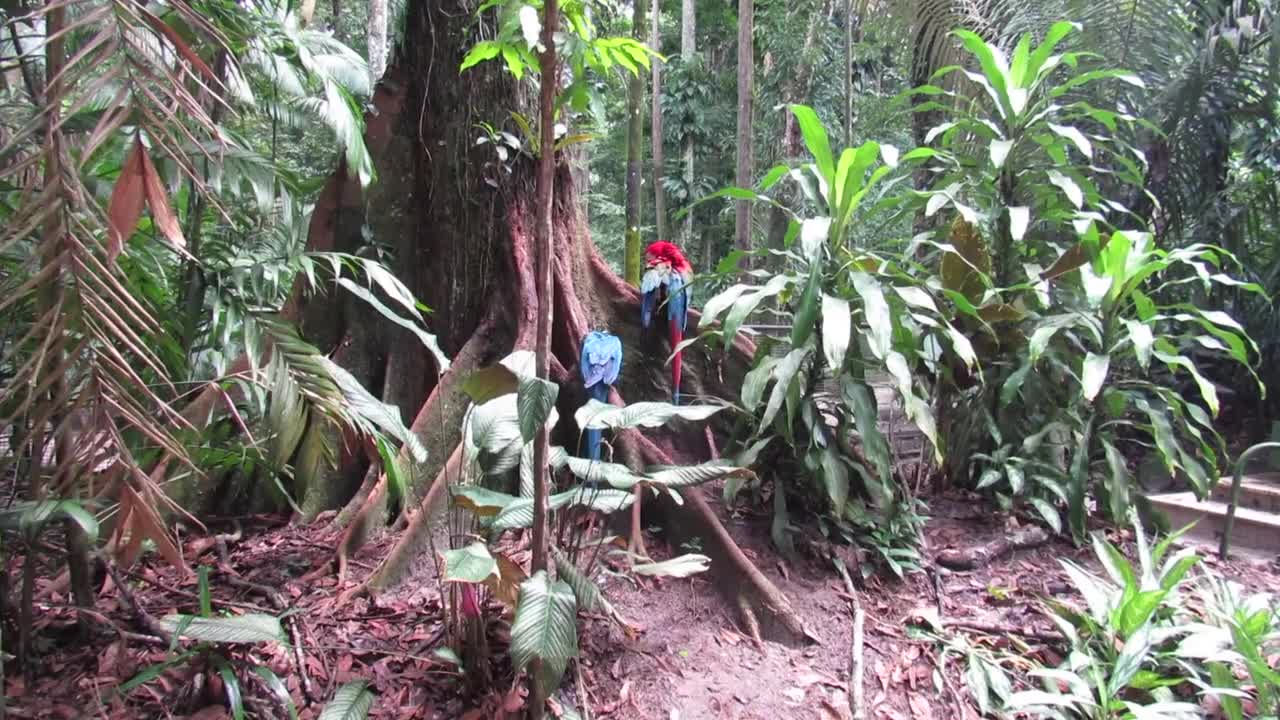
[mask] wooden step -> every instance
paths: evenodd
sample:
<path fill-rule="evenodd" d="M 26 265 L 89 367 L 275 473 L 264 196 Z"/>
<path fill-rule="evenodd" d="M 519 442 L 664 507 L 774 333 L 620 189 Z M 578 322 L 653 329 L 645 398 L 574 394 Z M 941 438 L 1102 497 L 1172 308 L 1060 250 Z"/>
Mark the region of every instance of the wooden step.
<path fill-rule="evenodd" d="M 1187 534 L 1192 538 L 1208 543 L 1215 547 L 1221 538 L 1227 510 L 1227 503 L 1213 498 L 1199 502 L 1191 491 L 1153 495 L 1148 498 L 1154 507 L 1167 515 L 1172 529 L 1178 529 L 1195 521 L 1195 527 Z M 1256 555 L 1273 556 L 1280 553 L 1280 516 L 1241 505 L 1236 511 L 1231 548 Z"/>
<path fill-rule="evenodd" d="M 1238 499 L 1238 507 L 1251 509 L 1273 514 L 1280 514 L 1280 474 L 1268 473 L 1243 476 Z M 1229 502 L 1232 478 L 1223 478 L 1212 490 L 1211 499 L 1224 503 Z"/>

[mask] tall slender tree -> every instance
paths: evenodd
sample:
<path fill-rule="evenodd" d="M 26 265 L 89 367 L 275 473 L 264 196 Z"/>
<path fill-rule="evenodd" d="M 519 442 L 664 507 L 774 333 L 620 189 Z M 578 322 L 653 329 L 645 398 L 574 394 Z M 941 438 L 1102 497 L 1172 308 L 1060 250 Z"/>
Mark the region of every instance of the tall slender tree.
<path fill-rule="evenodd" d="M 661 86 L 662 61 L 656 58 L 652 61 L 651 114 L 652 161 L 654 195 L 655 226 L 657 239 L 670 239 L 666 209 L 663 178 L 665 169 L 665 155 L 663 145 L 663 121 L 661 107 Z M 650 34 L 650 46 L 655 53 L 661 54 L 661 0 L 653 0 Z"/>
<path fill-rule="evenodd" d="M 753 87 L 754 72 L 753 30 L 754 0 L 739 0 L 737 74 L 738 104 L 736 184 L 740 187 L 749 187 L 752 182 L 753 164 L 752 141 Z M 751 202 L 739 199 L 736 206 L 735 233 L 735 247 L 748 252 L 751 248 Z M 745 257 L 742 264 L 744 269 L 749 268 L 749 262 Z"/>
<path fill-rule="evenodd" d="M 681 63 L 687 68 L 694 60 L 696 53 L 696 0 L 682 0 L 681 17 Z M 683 162 L 683 178 L 686 189 L 691 192 L 694 179 L 694 151 L 692 134 L 686 134 L 683 140 L 682 154 Z M 683 241 L 686 248 L 692 248 L 693 244 L 694 211 L 690 209 L 684 216 Z M 705 254 L 710 255 L 709 251 Z"/>
<path fill-rule="evenodd" d="M 376 84 L 381 78 L 386 68 L 386 62 L 389 50 L 388 43 L 388 0 L 369 0 L 367 27 L 368 65 L 372 83 Z"/>
<path fill-rule="evenodd" d="M 541 77 L 539 110 L 540 120 L 540 153 L 536 172 L 534 253 L 535 257 L 535 285 L 538 304 L 535 337 L 535 371 L 538 378 L 545 379 L 550 376 L 551 344 L 551 329 L 553 317 L 552 250 L 552 222 L 555 181 L 555 158 L 554 115 L 558 81 L 557 58 L 554 38 L 559 19 L 557 0 L 545 0 L 541 42 L 543 49 L 540 55 Z M 534 436 L 533 460 L 534 486 L 532 572 L 545 571 L 548 563 L 547 523 L 549 439 L 546 424 L 540 424 Z M 543 717 L 545 701 L 539 682 L 532 681 L 531 717 L 537 720 Z M 532 678 L 539 674 L 536 666 L 529 669 Z"/>
<path fill-rule="evenodd" d="M 634 74 L 629 77 L 627 112 L 628 123 L 627 142 L 627 160 L 625 186 L 625 243 L 624 278 L 631 285 L 639 287 L 641 272 L 641 238 L 640 234 L 643 149 L 643 117 L 641 110 L 643 103 L 645 86 L 643 74 Z M 647 0 L 633 0 L 633 37 L 637 40 L 643 42 L 646 28 L 645 19 Z"/>

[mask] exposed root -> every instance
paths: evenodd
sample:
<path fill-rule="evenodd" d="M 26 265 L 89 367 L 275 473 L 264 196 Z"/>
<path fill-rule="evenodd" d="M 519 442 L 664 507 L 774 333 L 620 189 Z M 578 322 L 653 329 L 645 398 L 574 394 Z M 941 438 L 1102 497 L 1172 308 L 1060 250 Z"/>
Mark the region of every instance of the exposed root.
<path fill-rule="evenodd" d="M 704 549 L 713 557 L 715 572 L 725 581 L 721 587 L 734 594 L 730 600 L 736 602 L 736 595 L 744 594 L 754 598 L 756 609 L 762 610 L 771 622 L 762 627 L 762 636 L 793 645 L 812 641 L 812 637 L 788 599 L 745 554 L 726 529 L 700 488 L 694 487 L 683 491 L 684 505 L 677 506 L 668 499 L 662 501 L 666 513 L 679 515 L 679 519 L 665 523 L 666 527 L 678 530 L 681 534 L 700 537 L 704 540 Z M 636 451 L 648 464 L 665 465 L 673 464 L 670 457 L 649 439 L 635 431 L 620 432 L 616 442 L 636 445 Z"/>
<path fill-rule="evenodd" d="M 1018 532 L 1000 537 L 981 546 L 957 549 L 944 549 L 936 557 L 937 564 L 952 570 L 972 570 L 980 568 L 1017 550 L 1028 549 L 1040 546 L 1048 542 L 1050 536 L 1039 526 L 1033 526 Z"/>
<path fill-rule="evenodd" d="M 460 443 L 450 455 L 448 460 L 433 481 L 417 507 L 408 513 L 407 526 L 391 550 L 377 568 L 364 582 L 343 594 L 339 601 L 341 603 L 357 597 L 391 587 L 403 580 L 413 560 L 429 538 L 435 506 L 443 497 L 448 483 L 458 478 L 462 469 L 463 448 Z"/>

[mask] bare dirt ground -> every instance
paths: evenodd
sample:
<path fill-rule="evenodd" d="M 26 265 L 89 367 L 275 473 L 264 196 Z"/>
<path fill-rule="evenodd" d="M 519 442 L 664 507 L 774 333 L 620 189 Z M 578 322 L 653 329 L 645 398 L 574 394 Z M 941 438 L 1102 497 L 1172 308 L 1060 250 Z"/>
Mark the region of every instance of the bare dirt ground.
<path fill-rule="evenodd" d="M 643 630 L 631 636 L 602 615 L 585 617 L 581 633 L 581 685 L 572 667 L 558 698 L 568 705 L 584 691 L 592 719 L 850 718 L 848 689 L 852 622 L 848 593 L 830 564 L 806 557 L 785 564 L 769 547 L 767 517 L 725 517 L 726 524 L 764 571 L 792 599 L 817 642 L 797 648 L 767 642 L 757 646 L 708 576 L 637 585 L 618 577 L 606 578 L 601 588 L 621 615 Z M 234 662 L 269 667 L 282 679 L 302 718 L 314 718 L 339 684 L 359 677 L 369 680 L 377 694 L 371 718 L 501 718 L 523 706 L 520 694 L 506 686 L 469 698 L 454 667 L 434 654 L 443 637 L 439 590 L 431 563 L 423 562 L 414 580 L 383 596 L 338 604 L 342 587 L 329 569 L 337 536 L 323 525 L 297 527 L 246 521 L 242 538 L 224 541 L 225 549 L 193 536 L 184 547 L 190 565 L 208 567 L 216 609 L 279 614 L 277 602 L 290 610 L 305 672 L 297 672 L 299 653 L 280 645 L 240 646 L 226 655 Z M 921 615 L 942 619 L 949 632 L 964 632 L 970 641 L 1004 648 L 1016 640 L 1043 649 L 1035 634 L 1052 632 L 1037 608 L 1042 596 L 1073 599 L 1059 558 L 1095 566 L 1091 552 L 1058 539 L 1036 549 L 1021 551 L 971 572 L 914 572 L 903 580 L 873 576 L 858 593 L 866 615 L 864 695 L 869 719 L 978 718 L 963 681 L 961 662 L 953 656 L 941 666 L 937 641 L 917 633 Z M 5 693 L 13 717 L 72 718 L 230 717 L 215 662 L 206 658 L 173 667 L 121 697 L 118 685 L 165 658 L 169 648 L 147 639 L 117 592 L 101 592 L 89 638 L 81 636 L 66 597 L 46 592 L 36 595 L 39 671 L 29 678 L 6 666 Z M 934 498 L 926 531 L 926 555 L 979 544 L 1016 529 L 1017 524 L 964 495 Z M 156 558 L 132 568 L 127 579 L 138 604 L 153 617 L 198 608 L 196 575 L 182 576 Z M 1280 590 L 1280 570 L 1275 563 L 1246 561 L 1218 564 L 1205 550 L 1206 562 L 1252 588 Z M 287 717 L 283 707 L 251 672 L 240 672 L 250 717 Z M 505 652 L 508 619 L 493 605 L 489 645 L 498 656 Z M 388 546 L 386 541 L 368 546 L 351 562 L 354 575 L 366 574 Z M 671 554 L 659 538 L 648 540 L 654 555 Z M 259 586 L 278 591 L 274 601 Z M 1112 530 L 1114 540 L 1132 539 Z M 510 673 L 499 665 L 495 677 Z"/>

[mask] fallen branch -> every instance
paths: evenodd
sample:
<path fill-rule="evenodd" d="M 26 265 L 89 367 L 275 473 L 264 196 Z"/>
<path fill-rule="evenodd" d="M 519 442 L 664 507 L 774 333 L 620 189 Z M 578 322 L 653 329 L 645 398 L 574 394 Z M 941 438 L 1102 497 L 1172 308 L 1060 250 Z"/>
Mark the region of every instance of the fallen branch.
<path fill-rule="evenodd" d="M 268 586 L 245 579 L 233 571 L 227 560 L 225 543 L 218 541 L 217 546 L 224 565 L 223 570 L 224 577 L 229 584 L 254 592 L 266 598 L 281 615 L 289 609 L 281 593 Z M 306 668 L 302 639 L 298 627 L 298 615 L 291 615 L 283 619 L 289 632 L 295 659 L 304 695 L 310 703 L 318 700 L 314 695 L 310 678 Z"/>
<path fill-rule="evenodd" d="M 137 602 L 132 592 L 121 576 L 113 560 L 107 558 L 105 563 L 113 583 L 119 591 L 119 595 L 125 606 L 129 609 L 138 625 L 150 635 L 158 637 L 168 643 L 171 636 L 155 617 L 146 612 Z"/>
<path fill-rule="evenodd" d="M 849 704 L 852 720 L 866 720 L 863 682 L 864 672 L 864 631 L 865 615 L 852 580 L 843 562 L 837 561 L 835 564 L 841 575 L 845 585 L 853 612 L 853 627 L 851 649 L 849 684 Z"/>
<path fill-rule="evenodd" d="M 987 565 L 1008 555 L 1017 550 L 1031 549 L 1043 545 L 1049 541 L 1049 536 L 1045 530 L 1037 526 L 1034 526 L 994 540 L 980 546 L 960 549 L 949 549 L 939 552 L 935 559 L 937 564 L 952 570 L 974 570 Z"/>
<path fill-rule="evenodd" d="M 992 635 L 1017 635 L 1041 642 L 1048 643 L 1060 643 L 1065 639 L 1061 634 L 1042 632 L 1025 628 L 1001 625 L 972 620 L 958 619 L 946 619 L 941 622 L 944 627 L 969 630 Z"/>

